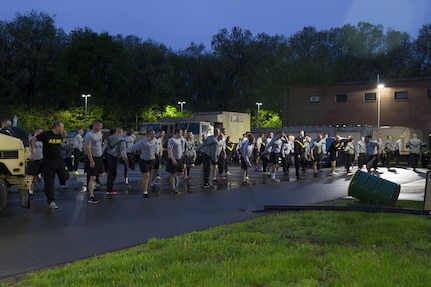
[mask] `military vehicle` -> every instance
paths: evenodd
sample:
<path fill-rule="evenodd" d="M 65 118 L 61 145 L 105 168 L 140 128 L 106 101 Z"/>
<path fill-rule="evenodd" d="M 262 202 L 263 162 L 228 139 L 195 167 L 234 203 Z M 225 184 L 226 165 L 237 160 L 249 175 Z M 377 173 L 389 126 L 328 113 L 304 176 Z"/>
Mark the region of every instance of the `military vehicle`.
<path fill-rule="evenodd" d="M 27 134 L 22 128 L 13 126 L 8 126 L 0 129 L 0 213 L 2 213 L 6 207 L 7 201 L 10 191 L 10 186 L 15 186 L 19 188 L 21 199 L 21 207 L 28 208 L 30 207 L 30 201 L 28 192 L 28 188 L 30 183 L 29 176 L 26 175 L 26 162 L 30 155 L 29 143 Z"/>

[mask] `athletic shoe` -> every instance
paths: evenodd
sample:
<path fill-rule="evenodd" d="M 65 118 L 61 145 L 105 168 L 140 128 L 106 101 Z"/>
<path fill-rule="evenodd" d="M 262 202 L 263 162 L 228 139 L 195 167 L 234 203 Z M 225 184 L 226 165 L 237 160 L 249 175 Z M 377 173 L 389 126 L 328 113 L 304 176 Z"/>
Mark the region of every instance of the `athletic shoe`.
<path fill-rule="evenodd" d="M 338 173 L 334 171 L 334 172 L 331 173 L 331 175 L 338 175 Z"/>
<path fill-rule="evenodd" d="M 215 177 L 211 179 L 213 180 L 211 181 L 217 181 L 217 178 Z"/>
<path fill-rule="evenodd" d="M 77 175 L 75 176 L 79 175 L 79 171 L 74 171 L 74 175 Z"/>
<path fill-rule="evenodd" d="M 280 182 L 280 180 L 275 178 L 271 179 L 272 182 Z"/>
<path fill-rule="evenodd" d="M 231 175 L 231 172 L 227 171 L 226 170 L 226 175 Z"/>
<path fill-rule="evenodd" d="M 247 180 L 243 180 L 242 184 L 243 182 L 243 185 L 248 185 L 248 181 Z"/>
<path fill-rule="evenodd" d="M 62 189 L 66 189 L 68 187 L 66 185 L 62 185 L 61 188 Z"/>
<path fill-rule="evenodd" d="M 113 195 L 117 194 L 117 191 L 116 190 L 112 190 L 105 193 L 108 195 Z"/>
<path fill-rule="evenodd" d="M 209 183 L 205 183 L 204 185 L 204 189 L 208 189 L 212 187 L 211 186 Z"/>
<path fill-rule="evenodd" d="M 149 198 L 150 197 L 148 192 L 143 192 L 143 197 L 145 198 Z"/>
<path fill-rule="evenodd" d="M 51 203 L 50 201 L 49 208 L 52 209 L 58 209 L 59 208 L 53 200 Z"/>
<path fill-rule="evenodd" d="M 99 203 L 99 199 L 98 201 L 94 196 L 88 198 L 88 203 L 95 203 L 93 204 Z"/>
<path fill-rule="evenodd" d="M 86 192 L 87 191 L 87 187 L 86 186 L 82 186 L 81 192 Z"/>
<path fill-rule="evenodd" d="M 172 192 L 170 193 L 177 194 L 178 194 L 178 190 L 174 189 L 170 191 Z"/>
<path fill-rule="evenodd" d="M 246 180 L 248 181 L 249 180 L 249 176 L 246 176 L 245 179 Z"/>

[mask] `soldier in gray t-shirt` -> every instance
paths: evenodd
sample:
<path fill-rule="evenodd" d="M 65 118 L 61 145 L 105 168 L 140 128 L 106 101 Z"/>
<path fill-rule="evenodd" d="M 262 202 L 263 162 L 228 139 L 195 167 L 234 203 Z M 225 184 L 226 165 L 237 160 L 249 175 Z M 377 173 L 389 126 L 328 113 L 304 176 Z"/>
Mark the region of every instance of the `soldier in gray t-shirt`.
<path fill-rule="evenodd" d="M 168 171 L 170 175 L 171 191 L 174 193 L 178 193 L 177 187 L 179 182 L 179 175 L 183 173 L 183 162 L 184 144 L 184 140 L 182 137 L 182 133 L 180 129 L 175 129 L 173 136 L 169 140 L 167 146 L 168 154 L 168 158 L 166 166 L 166 170 Z"/>
<path fill-rule="evenodd" d="M 103 125 L 101 121 L 95 120 L 93 123 L 93 127 L 91 131 L 88 132 L 85 138 L 85 149 L 86 153 L 85 170 L 89 176 L 88 187 L 89 194 L 88 203 L 96 203 L 100 202 L 94 197 L 94 191 L 96 179 L 96 175 L 103 175 L 104 171 L 103 152 L 102 146 L 103 136 L 101 132 Z"/>
<path fill-rule="evenodd" d="M 140 159 L 139 164 L 142 175 L 142 185 L 143 197 L 149 197 L 148 188 L 149 179 L 150 173 L 153 170 L 156 156 L 156 145 L 155 132 L 152 130 L 147 130 L 147 137 L 141 140 L 137 143 L 131 146 L 124 150 L 124 155 L 122 156 L 127 156 L 128 153 L 133 152 L 140 149 Z"/>

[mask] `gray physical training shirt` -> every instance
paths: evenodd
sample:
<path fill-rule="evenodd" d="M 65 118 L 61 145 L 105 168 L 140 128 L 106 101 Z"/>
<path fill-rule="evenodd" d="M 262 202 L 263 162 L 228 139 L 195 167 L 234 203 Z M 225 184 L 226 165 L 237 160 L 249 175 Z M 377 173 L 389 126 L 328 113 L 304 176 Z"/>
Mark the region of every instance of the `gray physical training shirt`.
<path fill-rule="evenodd" d="M 179 138 L 171 137 L 168 142 L 167 148 L 170 149 L 172 149 L 173 155 L 175 159 L 180 159 L 183 157 L 184 145 L 184 141 L 182 137 Z"/>
<path fill-rule="evenodd" d="M 160 155 L 162 148 L 162 139 L 160 138 L 155 137 L 156 149 L 155 153 L 157 154 L 155 155 Z"/>
<path fill-rule="evenodd" d="M 149 160 L 153 160 L 155 159 L 156 151 L 156 139 L 152 139 L 144 138 L 134 145 L 124 150 L 128 153 L 138 150 L 140 150 L 140 158 L 147 161 Z"/>
<path fill-rule="evenodd" d="M 85 141 L 85 145 L 91 144 L 91 152 L 93 157 L 101 157 L 103 153 L 102 145 L 103 137 L 102 133 L 100 131 L 96 133 L 92 132 L 94 131 L 90 131 L 86 134 Z"/>

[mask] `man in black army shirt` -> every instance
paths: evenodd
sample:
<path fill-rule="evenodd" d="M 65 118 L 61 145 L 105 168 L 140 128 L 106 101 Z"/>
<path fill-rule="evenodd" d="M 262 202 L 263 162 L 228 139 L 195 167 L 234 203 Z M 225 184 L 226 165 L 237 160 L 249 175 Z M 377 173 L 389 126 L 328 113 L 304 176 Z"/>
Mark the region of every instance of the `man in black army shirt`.
<path fill-rule="evenodd" d="M 42 170 L 44 178 L 44 190 L 50 209 L 59 209 L 55 202 L 54 189 L 54 182 L 55 174 L 57 174 L 60 180 L 66 181 L 69 177 L 69 175 L 65 168 L 65 164 L 61 154 L 61 144 L 63 139 L 62 134 L 64 130 L 64 124 L 58 121 L 54 123 L 53 127 L 49 130 L 43 132 L 32 138 L 30 142 L 32 149 L 32 154 L 30 159 L 33 160 L 36 153 L 35 141 L 39 141 L 43 143 L 43 161 Z"/>

